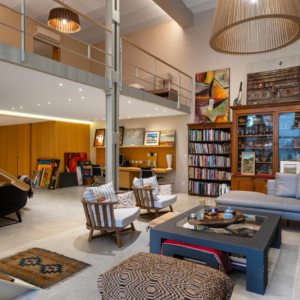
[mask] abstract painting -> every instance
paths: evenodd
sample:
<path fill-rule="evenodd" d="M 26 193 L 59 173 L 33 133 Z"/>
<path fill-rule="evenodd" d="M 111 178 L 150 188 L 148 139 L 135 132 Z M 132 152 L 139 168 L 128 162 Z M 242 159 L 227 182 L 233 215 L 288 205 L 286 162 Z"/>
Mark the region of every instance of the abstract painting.
<path fill-rule="evenodd" d="M 139 128 L 137 129 L 125 129 L 124 132 L 124 136 L 123 145 L 126 146 L 142 146 L 144 143 L 144 139 L 145 129 L 143 128 Z"/>
<path fill-rule="evenodd" d="M 119 146 L 122 146 L 123 144 L 123 139 L 124 131 L 124 127 L 120 126 L 122 127 L 119 127 Z"/>
<path fill-rule="evenodd" d="M 65 163 L 65 171 L 68 172 L 77 172 L 77 165 L 81 165 L 81 163 L 78 164 L 78 162 L 83 162 L 87 161 L 87 153 L 64 153 Z"/>
<path fill-rule="evenodd" d="M 148 146 L 151 145 L 159 145 L 160 137 L 160 132 L 158 131 L 159 132 L 149 131 L 145 133 L 145 140 L 144 145 Z"/>
<path fill-rule="evenodd" d="M 104 146 L 105 144 L 105 129 L 96 129 L 95 133 L 94 146 Z"/>
<path fill-rule="evenodd" d="M 161 131 L 160 140 L 160 145 L 163 146 L 175 146 L 175 137 L 176 131 L 174 130 L 163 130 Z"/>
<path fill-rule="evenodd" d="M 296 100 L 300 100 L 300 66 L 296 66 L 298 67 L 294 67 L 264 72 L 252 73 L 247 75 L 247 104 L 269 103 L 278 102 L 291 101 Z"/>
<path fill-rule="evenodd" d="M 195 123 L 214 122 L 225 122 L 229 121 L 230 90 L 230 68 L 218 70 L 205 72 L 196 74 L 195 93 Z"/>

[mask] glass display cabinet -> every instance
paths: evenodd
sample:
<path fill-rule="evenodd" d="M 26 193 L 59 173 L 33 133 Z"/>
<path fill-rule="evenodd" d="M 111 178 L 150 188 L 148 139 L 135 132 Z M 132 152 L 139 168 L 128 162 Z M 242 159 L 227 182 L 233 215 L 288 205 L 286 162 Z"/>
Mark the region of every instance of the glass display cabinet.
<path fill-rule="evenodd" d="M 280 161 L 296 161 L 300 162 L 300 101 L 287 102 L 269 103 L 252 105 L 232 106 L 233 117 L 232 140 L 232 171 L 231 190 L 257 191 L 258 192 L 267 193 L 267 180 L 275 178 L 276 172 L 280 172 Z M 244 157 L 251 157 L 253 163 L 249 169 L 249 161 Z"/>

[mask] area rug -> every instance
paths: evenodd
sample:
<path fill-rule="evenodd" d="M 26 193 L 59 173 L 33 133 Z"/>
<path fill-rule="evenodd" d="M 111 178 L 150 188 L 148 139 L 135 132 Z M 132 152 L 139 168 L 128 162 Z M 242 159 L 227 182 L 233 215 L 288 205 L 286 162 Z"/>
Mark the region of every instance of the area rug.
<path fill-rule="evenodd" d="M 0 260 L 0 272 L 17 278 L 42 289 L 49 288 L 73 276 L 91 266 L 91 265 L 65 256 L 60 254 L 39 248 L 32 248 Z"/>

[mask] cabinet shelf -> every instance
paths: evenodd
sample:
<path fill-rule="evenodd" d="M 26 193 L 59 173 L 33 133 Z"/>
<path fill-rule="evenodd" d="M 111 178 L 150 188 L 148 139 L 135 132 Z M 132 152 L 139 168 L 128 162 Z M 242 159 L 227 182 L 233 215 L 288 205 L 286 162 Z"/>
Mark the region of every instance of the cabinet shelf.
<path fill-rule="evenodd" d="M 255 162 L 255 164 L 273 164 L 273 162 Z M 241 164 L 241 161 L 237 162 L 240 164 Z"/>
<path fill-rule="evenodd" d="M 232 140 L 215 140 L 213 141 L 188 141 L 191 143 L 216 143 L 225 142 L 229 142 Z"/>
<path fill-rule="evenodd" d="M 271 137 L 274 135 L 272 134 L 268 134 L 264 135 L 238 135 L 238 137 Z"/>
<path fill-rule="evenodd" d="M 252 147 L 248 146 L 250 147 L 240 147 L 237 149 L 264 149 L 273 148 L 273 146 L 263 147 Z"/>
<path fill-rule="evenodd" d="M 300 147 L 278 147 L 281 149 L 300 149 Z"/>
<path fill-rule="evenodd" d="M 273 122 L 259 122 L 257 123 L 253 123 L 253 125 L 268 125 L 266 124 L 270 125 L 268 124 L 273 124 Z M 238 126 L 246 126 L 249 124 L 247 123 L 238 123 Z"/>

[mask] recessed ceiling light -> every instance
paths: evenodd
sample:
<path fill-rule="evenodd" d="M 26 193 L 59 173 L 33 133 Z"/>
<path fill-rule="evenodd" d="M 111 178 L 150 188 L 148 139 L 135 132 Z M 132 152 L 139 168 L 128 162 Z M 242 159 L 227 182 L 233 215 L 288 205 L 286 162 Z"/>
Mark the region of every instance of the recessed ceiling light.
<path fill-rule="evenodd" d="M 105 118 L 102 119 L 105 120 Z"/>
<path fill-rule="evenodd" d="M 67 24 L 67 20 L 65 19 L 63 19 L 62 23 L 65 24 Z"/>
<path fill-rule="evenodd" d="M 50 104 L 50 102 L 47 103 Z"/>
<path fill-rule="evenodd" d="M 147 118 L 149 116 L 147 113 Z"/>
<path fill-rule="evenodd" d="M 162 111 L 165 112 L 165 110 Z"/>
<path fill-rule="evenodd" d="M 82 91 L 82 88 L 79 88 L 79 91 Z"/>
<path fill-rule="evenodd" d="M 131 102 L 132 101 L 128 101 L 129 105 Z"/>
<path fill-rule="evenodd" d="M 61 86 L 63 86 L 63 83 L 58 84 Z"/>
<path fill-rule="evenodd" d="M 256 0 L 251 0 L 252 3 L 256 3 L 258 1 Z"/>
<path fill-rule="evenodd" d="M 121 119 L 121 117 L 118 118 Z"/>
<path fill-rule="evenodd" d="M 84 99 L 84 96 L 80 97 L 83 99 Z"/>
<path fill-rule="evenodd" d="M 11 109 L 14 110 L 14 108 Z"/>
<path fill-rule="evenodd" d="M 160 115 L 159 113 L 158 116 Z"/>
<path fill-rule="evenodd" d="M 24 106 L 20 106 L 21 110 L 23 107 Z"/>
<path fill-rule="evenodd" d="M 158 108 L 155 108 L 155 110 L 158 110 Z"/>
<path fill-rule="evenodd" d="M 70 101 L 71 101 L 71 98 L 67 99 Z"/>
<path fill-rule="evenodd" d="M 130 116 L 127 118 L 132 118 Z"/>
<path fill-rule="evenodd" d="M 94 120 L 97 121 L 97 119 Z"/>
<path fill-rule="evenodd" d="M 40 104 L 36 104 L 39 106 L 40 106 Z"/>

